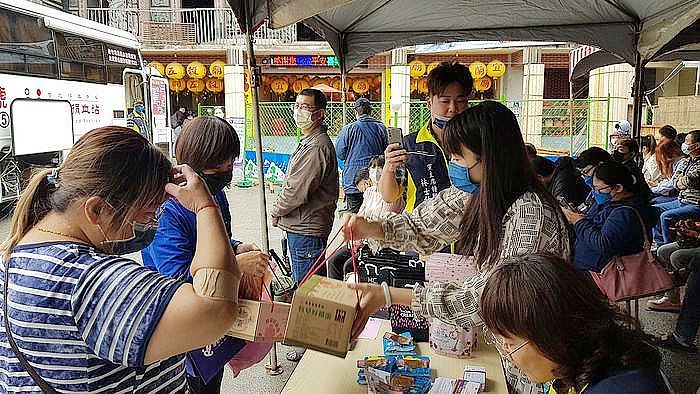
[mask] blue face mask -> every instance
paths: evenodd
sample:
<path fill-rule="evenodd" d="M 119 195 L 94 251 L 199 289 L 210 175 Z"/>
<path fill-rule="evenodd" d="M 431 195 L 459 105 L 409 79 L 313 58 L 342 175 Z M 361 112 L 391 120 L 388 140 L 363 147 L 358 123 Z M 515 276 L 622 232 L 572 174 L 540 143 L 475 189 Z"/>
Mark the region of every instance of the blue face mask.
<path fill-rule="evenodd" d="M 142 105 L 136 105 L 134 108 L 136 112 L 141 113 L 143 113 L 145 109 L 146 108 Z"/>
<path fill-rule="evenodd" d="M 583 179 L 585 184 L 592 188 L 593 186 L 593 177 L 591 176 L 584 176 Z"/>
<path fill-rule="evenodd" d="M 603 204 L 607 203 L 611 201 L 613 197 L 610 193 L 606 193 L 595 190 L 593 192 L 596 203 L 600 205 Z"/>
<path fill-rule="evenodd" d="M 434 115 L 433 121 L 433 125 L 437 128 L 443 130 L 445 127 L 447 123 L 451 118 L 439 115 Z"/>
<path fill-rule="evenodd" d="M 116 255 L 123 255 L 137 252 L 142 250 L 149 246 L 155 237 L 157 229 L 157 225 L 153 223 L 144 224 L 135 222 L 132 225 L 134 237 L 122 240 L 108 240 L 103 230 L 98 226 L 103 233 L 105 240 L 101 243 L 109 245 L 109 253 Z"/>
<path fill-rule="evenodd" d="M 451 161 L 448 166 L 448 173 L 453 185 L 457 188 L 467 193 L 471 194 L 475 194 L 479 192 L 479 185 L 472 182 L 469 175 L 469 168 L 457 164 Z"/>
<path fill-rule="evenodd" d="M 681 147 L 682 152 L 687 155 L 689 155 L 692 150 L 689 145 L 684 142 Z"/>

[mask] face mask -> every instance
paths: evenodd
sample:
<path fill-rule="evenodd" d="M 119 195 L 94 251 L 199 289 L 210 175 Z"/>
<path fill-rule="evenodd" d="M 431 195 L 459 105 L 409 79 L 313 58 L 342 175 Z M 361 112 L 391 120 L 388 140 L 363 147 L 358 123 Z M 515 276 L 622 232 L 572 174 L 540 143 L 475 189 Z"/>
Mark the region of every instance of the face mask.
<path fill-rule="evenodd" d="M 304 109 L 298 108 L 294 108 L 294 120 L 298 128 L 302 129 L 306 129 L 310 127 L 313 123 L 312 118 L 313 112 Z"/>
<path fill-rule="evenodd" d="M 381 174 L 378 168 L 374 168 L 369 170 L 369 176 L 371 180 L 378 183 L 381 176 Z"/>
<path fill-rule="evenodd" d="M 206 184 L 211 194 L 214 195 L 218 194 L 224 187 L 229 186 L 232 180 L 232 171 L 224 171 L 211 174 L 207 174 L 201 173 L 200 175 Z"/>
<path fill-rule="evenodd" d="M 684 142 L 681 147 L 682 152 L 687 155 L 689 155 L 694 149 L 695 148 L 691 149 L 690 145 L 689 145 Z M 695 145 L 694 143 L 693 146 Z"/>
<path fill-rule="evenodd" d="M 474 194 L 478 193 L 479 189 L 479 185 L 472 182 L 469 175 L 469 168 L 457 164 L 451 161 L 448 166 L 448 173 L 453 185 L 457 188 L 465 192 L 470 194 Z"/>
<path fill-rule="evenodd" d="M 157 229 L 157 223 L 144 223 L 133 222 L 132 224 L 133 236 L 129 238 L 120 240 L 109 240 L 105 233 L 99 224 L 97 225 L 99 230 L 101 231 L 105 239 L 102 244 L 107 245 L 111 254 L 119 255 L 123 255 L 140 251 L 148 247 L 155 237 Z"/>
<path fill-rule="evenodd" d="M 139 113 L 143 113 L 145 109 L 145 107 L 141 105 L 136 105 L 134 109 L 135 109 L 135 111 Z"/>
<path fill-rule="evenodd" d="M 619 151 L 615 151 L 611 156 L 612 160 L 615 161 L 620 162 L 624 161 L 624 154 L 620 153 Z"/>
<path fill-rule="evenodd" d="M 593 177 L 591 176 L 584 176 L 583 178 L 586 185 L 587 185 L 592 188 L 593 186 Z"/>
<path fill-rule="evenodd" d="M 599 205 L 607 203 L 611 201 L 613 197 L 610 193 L 599 192 L 599 191 L 594 190 L 594 196 L 595 200 Z"/>
<path fill-rule="evenodd" d="M 447 123 L 447 122 L 452 118 L 439 115 L 434 115 L 433 124 L 436 128 L 440 129 L 444 129 Z"/>

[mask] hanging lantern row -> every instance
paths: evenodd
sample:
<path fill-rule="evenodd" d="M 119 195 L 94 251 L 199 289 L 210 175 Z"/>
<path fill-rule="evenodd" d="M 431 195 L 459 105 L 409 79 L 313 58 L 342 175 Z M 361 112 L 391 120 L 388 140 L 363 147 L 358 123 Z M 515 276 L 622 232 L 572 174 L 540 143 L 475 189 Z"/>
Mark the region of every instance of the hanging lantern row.
<path fill-rule="evenodd" d="M 504 63 L 498 60 L 494 60 L 487 64 L 480 62 L 474 62 L 469 65 L 469 70 L 474 80 L 480 79 L 487 76 L 494 79 L 500 78 L 506 72 L 506 67 Z M 439 62 L 433 62 L 428 65 L 419 60 L 414 60 L 409 63 L 410 77 L 416 79 L 427 75 L 435 68 L 439 65 Z"/>
<path fill-rule="evenodd" d="M 225 62 L 218 60 L 211 63 L 208 68 L 203 63 L 196 61 L 189 63 L 186 67 L 177 62 L 168 63 L 165 67 L 162 63 L 156 61 L 148 63 L 148 66 L 155 68 L 162 75 L 170 79 L 179 80 L 187 76 L 194 79 L 203 79 L 209 75 L 220 80 L 224 78 L 224 72 Z"/>

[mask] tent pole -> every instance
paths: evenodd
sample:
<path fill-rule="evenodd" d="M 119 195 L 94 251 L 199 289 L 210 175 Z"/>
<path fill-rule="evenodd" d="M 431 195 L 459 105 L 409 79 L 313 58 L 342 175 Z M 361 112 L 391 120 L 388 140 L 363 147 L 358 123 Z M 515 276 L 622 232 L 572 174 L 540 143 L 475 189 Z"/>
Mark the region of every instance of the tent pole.
<path fill-rule="evenodd" d="M 242 2 L 244 8 L 243 13 L 245 20 L 245 37 L 247 56 L 247 61 L 250 77 L 250 87 L 252 102 L 251 112 L 256 154 L 256 159 L 258 166 L 258 180 L 260 215 L 262 246 L 264 253 L 269 253 L 269 239 L 267 219 L 267 212 L 263 162 L 260 123 L 259 101 L 258 90 L 261 80 L 260 70 L 256 63 L 252 37 L 253 30 L 252 21 L 252 13 L 248 0 Z M 282 368 L 278 365 L 276 343 L 273 343 L 271 351 L 269 354 L 269 363 L 266 367 L 266 370 L 269 375 L 278 375 L 283 372 Z"/>
<path fill-rule="evenodd" d="M 344 127 L 347 123 L 347 96 L 346 79 L 347 75 L 345 71 L 341 69 L 341 86 L 342 116 L 342 124 Z"/>
<path fill-rule="evenodd" d="M 635 55 L 635 73 L 634 77 L 633 110 L 632 137 L 641 143 L 642 106 L 643 94 L 643 75 L 644 67 L 641 59 L 641 55 L 638 51 Z"/>

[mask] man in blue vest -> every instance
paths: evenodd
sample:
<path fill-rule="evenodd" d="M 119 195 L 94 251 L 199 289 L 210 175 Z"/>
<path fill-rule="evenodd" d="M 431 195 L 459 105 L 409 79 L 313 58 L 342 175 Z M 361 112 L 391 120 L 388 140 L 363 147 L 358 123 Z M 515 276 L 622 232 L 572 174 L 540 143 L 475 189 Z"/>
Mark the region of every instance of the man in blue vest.
<path fill-rule="evenodd" d="M 371 111 L 370 103 L 367 98 L 359 98 L 354 105 L 356 113 L 356 121 L 346 125 L 341 129 L 336 142 L 336 153 L 339 160 L 344 160 L 343 177 L 343 186 L 345 194 L 346 210 L 352 213 L 357 213 L 363 201 L 363 195 L 354 184 L 355 175 L 360 169 L 368 167 L 371 159 L 375 156 L 383 154 L 388 144 L 387 130 L 384 124 L 370 115 Z"/>
<path fill-rule="evenodd" d="M 152 141 L 148 127 L 147 117 L 145 111 L 145 106 L 143 101 L 135 101 L 133 111 L 128 115 L 127 122 L 127 126 L 138 132 L 150 141 Z"/>
<path fill-rule="evenodd" d="M 428 93 L 427 106 L 430 111 L 430 119 L 420 130 L 404 136 L 402 149 L 396 144 L 388 146 L 385 152 L 386 160 L 379 183 L 378 189 L 386 202 L 393 203 L 405 194 L 406 202 L 406 211 L 410 212 L 423 201 L 433 197 L 451 185 L 448 173 L 448 159 L 444 153 L 442 146 L 443 131 L 448 120 L 465 110 L 468 106 L 468 97 L 472 91 L 473 81 L 468 68 L 459 63 L 442 62 L 428 74 Z M 404 165 L 407 173 L 404 177 L 398 169 Z"/>

